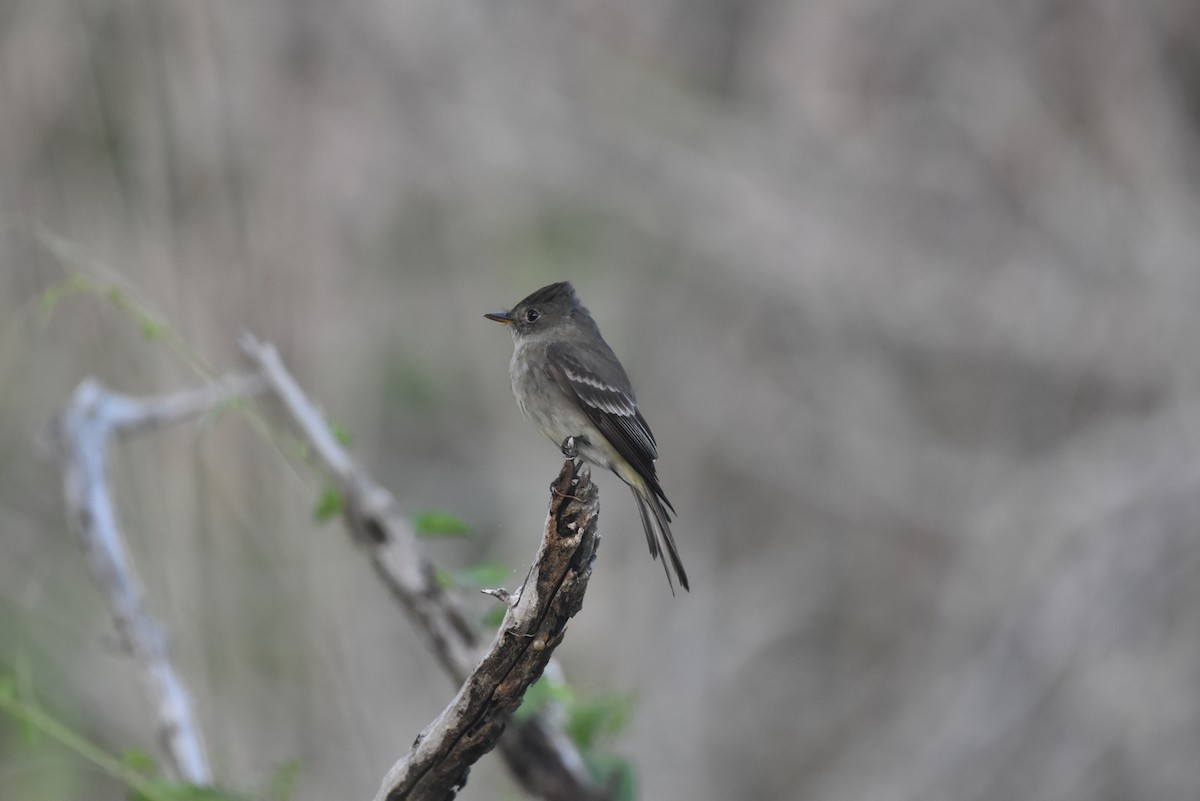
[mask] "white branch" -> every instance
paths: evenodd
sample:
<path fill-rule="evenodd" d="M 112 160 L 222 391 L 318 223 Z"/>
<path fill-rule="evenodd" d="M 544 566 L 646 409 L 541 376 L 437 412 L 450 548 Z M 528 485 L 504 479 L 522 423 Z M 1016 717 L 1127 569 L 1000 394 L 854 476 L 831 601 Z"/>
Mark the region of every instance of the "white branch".
<path fill-rule="evenodd" d="M 71 527 L 85 547 L 91 568 L 109 603 L 120 638 L 141 667 L 145 687 L 157 710 L 159 739 L 166 754 L 169 769 L 177 778 L 199 786 L 213 784 L 200 727 L 196 723 L 189 695 L 171 662 L 163 633 L 149 611 L 142 588 L 126 546 L 107 479 L 108 446 L 114 434 L 126 434 L 142 428 L 174 422 L 212 409 L 228 400 L 263 390 L 263 382 L 255 376 L 238 376 L 192 391 L 142 399 L 115 394 L 91 378 L 80 384 L 58 422 L 57 439 L 63 466 L 64 495 Z"/>

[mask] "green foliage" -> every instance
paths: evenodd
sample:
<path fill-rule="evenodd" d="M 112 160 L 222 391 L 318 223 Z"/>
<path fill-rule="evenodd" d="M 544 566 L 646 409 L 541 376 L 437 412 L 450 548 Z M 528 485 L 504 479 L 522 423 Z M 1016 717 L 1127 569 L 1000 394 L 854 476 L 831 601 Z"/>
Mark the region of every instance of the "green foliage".
<path fill-rule="evenodd" d="M 449 588 L 489 589 L 502 586 L 512 577 L 512 571 L 508 566 L 494 562 L 483 562 L 455 571 L 450 571 L 436 567 L 436 577 L 440 587 Z M 494 629 L 500 625 L 507 610 L 503 605 L 498 604 L 489 608 L 481 621 L 482 625 Z"/>
<path fill-rule="evenodd" d="M 625 694 L 610 693 L 586 700 L 578 697 L 570 684 L 555 681 L 544 675 L 527 692 L 523 703 L 513 716 L 520 721 L 540 712 L 551 702 L 561 705 L 567 717 L 566 730 L 578 747 L 586 751 L 595 747 L 602 739 L 618 734 L 627 727 L 632 709 L 632 697 Z"/>
<path fill-rule="evenodd" d="M 38 748 L 42 737 L 57 743 L 100 770 L 127 785 L 135 797 L 149 801 L 179 801 L 177 796 L 173 797 L 160 792 L 155 781 L 146 777 L 140 769 L 126 764 L 124 760 L 114 757 L 42 709 L 34 702 L 23 697 L 17 688 L 16 680 L 10 675 L 0 676 L 0 711 L 4 712 L 22 724 L 35 730 L 40 735 L 38 739 L 26 744 L 31 747 Z M 134 757 L 135 764 L 142 761 Z"/>
<path fill-rule="evenodd" d="M 124 766 L 138 773 L 149 777 L 154 775 L 157 770 L 157 764 L 150 754 L 140 749 L 130 749 L 123 753 L 121 757 L 121 761 Z"/>
<path fill-rule="evenodd" d="M 555 681 L 544 674 L 527 692 L 522 704 L 514 714 L 514 719 L 521 721 L 548 710 L 551 705 L 557 706 L 556 714 L 565 715 L 565 729 L 580 751 L 594 778 L 606 786 L 617 787 L 617 799 L 633 801 L 635 784 L 632 764 L 626 759 L 606 752 L 607 744 L 627 727 L 631 715 L 633 702 L 631 696 L 622 694 L 605 694 L 592 699 L 581 699 L 569 684 Z"/>
<path fill-rule="evenodd" d="M 48 322 L 63 299 L 77 295 L 101 297 L 136 322 L 143 338 L 149 342 L 162 342 L 205 377 L 211 377 L 214 373 L 210 366 L 193 350 L 186 345 L 183 339 L 152 307 L 149 301 L 142 298 L 135 288 L 124 284 L 118 275 L 102 276 L 98 269 L 76 268 L 67 278 L 48 287 L 43 292 L 40 306 L 43 319 Z M 77 265 L 83 263 L 84 259 L 73 251 L 69 243 L 45 234 L 47 244 L 66 265 Z"/>
<path fill-rule="evenodd" d="M 501 585 L 510 577 L 512 572 L 510 568 L 502 564 L 491 562 L 485 562 L 453 572 L 454 584 L 461 586 L 467 586 L 477 588 L 493 588 Z"/>
<path fill-rule="evenodd" d="M 497 605 L 489 610 L 484 616 L 481 623 L 486 627 L 494 629 L 500 626 L 508 609 L 501 605 Z"/>
<path fill-rule="evenodd" d="M 15 677 L 9 673 L 0 673 L 0 711 L 36 733 L 37 737 L 28 739 L 25 745 L 39 750 L 49 743 L 53 743 L 73 753 L 85 763 L 125 785 L 128 789 L 130 801 L 250 801 L 251 796 L 215 787 L 203 787 L 167 779 L 161 775 L 161 769 L 150 754 L 140 749 L 130 749 L 117 758 L 43 709 L 20 688 Z M 299 768 L 296 763 L 287 763 L 277 771 L 269 789 L 260 796 L 268 801 L 285 801 L 292 793 Z"/>
<path fill-rule="evenodd" d="M 85 274 L 77 273 L 62 281 L 52 284 L 43 292 L 40 307 L 43 320 L 48 321 L 61 301 L 65 298 L 74 295 L 95 292 L 92 282 Z"/>
<path fill-rule="evenodd" d="M 17 703 L 18 683 L 16 676 L 8 673 L 0 674 L 0 710 L 6 709 L 11 705 Z M 35 748 L 38 743 L 38 729 L 23 718 L 14 715 L 13 719 L 17 723 L 20 740 L 23 745 L 28 748 Z"/>
<path fill-rule="evenodd" d="M 466 537 L 470 531 L 469 526 L 461 519 L 448 512 L 434 509 L 419 513 L 413 519 L 413 524 L 418 536 L 424 538 L 453 537 Z"/>
<path fill-rule="evenodd" d="M 330 430 L 336 441 L 344 447 L 349 447 L 352 443 L 352 436 L 349 432 L 343 425 L 334 422 L 329 424 Z"/>
<path fill-rule="evenodd" d="M 632 709 L 632 700 L 630 696 L 621 694 L 606 694 L 590 700 L 574 699 L 568 707 L 567 732 L 574 742 L 584 751 L 592 751 L 602 739 L 616 735 L 627 727 Z"/>
<path fill-rule="evenodd" d="M 592 755 L 585 755 L 585 761 L 592 776 L 601 784 L 615 789 L 614 797 L 615 801 L 634 801 L 636 796 L 635 772 L 631 762 L 626 758 L 610 755 Z"/>
<path fill-rule="evenodd" d="M 313 516 L 318 523 L 324 523 L 341 514 L 345 505 L 341 492 L 330 483 L 326 483 L 314 507 Z"/>
<path fill-rule="evenodd" d="M 551 680 L 548 676 L 543 675 L 527 690 L 521 706 L 514 712 L 513 718 L 518 721 L 525 721 L 543 711 L 550 702 L 557 702 L 566 706 L 574 700 L 574 694 L 569 685 Z"/>

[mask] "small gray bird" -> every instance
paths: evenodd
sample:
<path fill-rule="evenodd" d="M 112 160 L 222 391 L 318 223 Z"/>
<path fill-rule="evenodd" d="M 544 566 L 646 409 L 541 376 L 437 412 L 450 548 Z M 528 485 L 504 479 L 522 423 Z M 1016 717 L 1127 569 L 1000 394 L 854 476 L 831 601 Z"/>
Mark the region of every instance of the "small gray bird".
<path fill-rule="evenodd" d="M 569 282 L 559 282 L 535 291 L 507 312 L 485 314 L 486 318 L 509 325 L 516 346 L 510 365 L 510 383 L 522 412 L 570 458 L 578 457 L 613 471 L 633 490 L 652 558 L 658 559 L 661 541 L 664 553 L 663 566 L 672 591 L 671 568 L 685 591 L 690 588 L 669 525 L 674 508 L 665 496 L 656 476 L 657 442 L 639 410 L 628 376 Z"/>

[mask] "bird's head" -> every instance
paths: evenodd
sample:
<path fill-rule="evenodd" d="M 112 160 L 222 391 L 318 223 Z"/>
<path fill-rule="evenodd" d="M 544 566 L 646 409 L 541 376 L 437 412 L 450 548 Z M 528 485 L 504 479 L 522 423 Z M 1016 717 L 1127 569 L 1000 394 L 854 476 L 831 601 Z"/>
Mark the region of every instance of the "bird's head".
<path fill-rule="evenodd" d="M 566 320 L 583 308 L 580 304 L 574 289 L 569 282 L 559 282 L 539 289 L 522 300 L 509 311 L 505 312 L 484 314 L 487 318 L 510 326 L 515 339 L 533 336 L 540 332 L 545 331 Z"/>

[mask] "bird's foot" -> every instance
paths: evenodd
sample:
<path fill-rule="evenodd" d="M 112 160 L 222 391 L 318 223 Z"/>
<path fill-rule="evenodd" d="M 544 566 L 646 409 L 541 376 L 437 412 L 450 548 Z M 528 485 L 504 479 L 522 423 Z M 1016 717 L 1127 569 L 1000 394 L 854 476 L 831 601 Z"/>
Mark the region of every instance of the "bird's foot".
<path fill-rule="evenodd" d="M 575 448 L 575 437 L 568 437 L 563 443 L 562 448 L 564 455 L 575 463 L 575 473 L 578 472 L 578 459 L 577 452 Z M 563 492 L 558 488 L 559 480 L 561 479 L 557 479 L 550 484 L 551 493 L 557 497 L 574 500 L 582 502 L 582 499 L 572 494 Z M 580 479 L 577 474 L 570 480 L 570 486 L 573 488 L 579 484 Z"/>
<path fill-rule="evenodd" d="M 578 452 L 577 437 L 572 435 L 565 438 L 561 444 L 561 451 L 564 457 L 573 460 L 578 458 L 579 454 Z M 578 440 L 584 440 L 580 436 Z"/>

